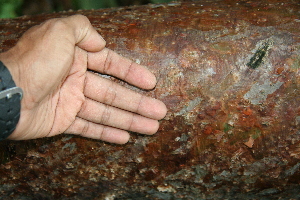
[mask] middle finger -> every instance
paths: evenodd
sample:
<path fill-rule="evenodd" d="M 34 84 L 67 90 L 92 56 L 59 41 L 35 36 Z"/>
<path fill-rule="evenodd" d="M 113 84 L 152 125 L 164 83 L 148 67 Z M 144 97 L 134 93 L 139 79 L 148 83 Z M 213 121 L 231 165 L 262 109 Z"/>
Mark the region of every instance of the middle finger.
<path fill-rule="evenodd" d="M 84 95 L 89 98 L 104 104 L 108 105 L 139 114 L 144 116 L 150 118 L 158 120 L 163 118 L 165 116 L 165 112 L 166 108 L 163 102 L 153 98 L 147 97 L 124 87 L 114 82 L 91 72 L 87 72 L 86 83 L 84 90 Z"/>
<path fill-rule="evenodd" d="M 86 98 L 84 103 L 79 113 L 78 112 L 78 117 L 82 118 L 91 122 L 121 129 L 150 135 L 156 133 L 158 129 L 159 125 L 158 121 L 151 119 L 129 112 L 107 105 L 98 102 L 90 99 Z"/>

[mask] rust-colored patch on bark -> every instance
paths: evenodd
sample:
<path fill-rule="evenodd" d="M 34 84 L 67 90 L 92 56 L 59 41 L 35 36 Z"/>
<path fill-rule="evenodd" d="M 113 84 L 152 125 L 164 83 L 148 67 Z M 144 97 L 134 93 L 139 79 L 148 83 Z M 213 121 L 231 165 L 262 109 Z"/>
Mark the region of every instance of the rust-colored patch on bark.
<path fill-rule="evenodd" d="M 283 1 L 272 0 L 254 1 L 205 1 L 186 2 L 86 11 L 57 13 L 30 17 L 23 17 L 11 20 L 0 20 L 0 40 L 1 52 L 9 49 L 28 28 L 50 18 L 66 16 L 80 13 L 86 15 L 99 33 L 107 40 L 108 47 L 129 58 L 148 67 L 156 75 L 158 82 L 156 89 L 148 92 L 142 92 L 165 102 L 169 111 L 155 136 L 143 136 L 133 133 L 129 143 L 120 146 L 68 135 L 30 141 L 1 141 L 0 194 L 7 199 L 27 198 L 70 199 L 182 199 L 229 199 L 233 197 L 244 199 L 250 197 L 257 199 L 268 197 L 297 199 L 299 195 L 300 145 L 300 97 L 299 93 L 300 81 L 299 67 L 300 35 L 299 3 L 295 0 Z"/>

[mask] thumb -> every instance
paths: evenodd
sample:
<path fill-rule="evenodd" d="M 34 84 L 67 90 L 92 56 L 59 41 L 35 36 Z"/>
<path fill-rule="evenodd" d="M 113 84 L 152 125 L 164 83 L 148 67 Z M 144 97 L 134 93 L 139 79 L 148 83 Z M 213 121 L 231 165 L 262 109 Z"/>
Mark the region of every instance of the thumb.
<path fill-rule="evenodd" d="M 92 52 L 96 52 L 100 51 L 105 47 L 106 43 L 106 42 L 101 36 L 94 28 L 91 24 L 88 18 L 82 15 L 74 15 L 63 19 L 67 24 L 71 25 L 73 33 L 74 33 L 75 44 L 81 48 L 87 51 Z"/>

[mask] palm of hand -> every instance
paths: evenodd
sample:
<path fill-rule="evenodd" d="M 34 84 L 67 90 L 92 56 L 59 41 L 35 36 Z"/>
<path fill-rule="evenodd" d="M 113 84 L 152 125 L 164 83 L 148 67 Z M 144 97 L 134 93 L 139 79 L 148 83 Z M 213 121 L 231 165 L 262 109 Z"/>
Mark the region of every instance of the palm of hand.
<path fill-rule="evenodd" d="M 84 89 L 84 86 L 86 78 L 87 61 L 86 56 L 87 58 L 86 52 L 78 48 L 77 47 L 74 56 L 74 61 L 71 67 L 69 74 L 66 78 L 61 84 L 58 90 L 49 103 L 56 106 L 50 106 L 54 109 L 50 112 L 52 116 L 47 117 L 50 119 L 53 119 L 53 124 L 48 136 L 53 136 L 65 132 L 68 128 L 72 128 L 72 124 L 75 122 L 77 114 L 80 110 L 84 102 L 85 98 L 83 93 Z M 76 129 L 82 129 L 82 132 L 88 128 L 83 127 L 79 127 Z"/>
<path fill-rule="evenodd" d="M 128 141 L 129 135 L 126 130 L 148 134 L 154 134 L 158 128 L 158 120 L 164 117 L 166 113 L 166 106 L 161 102 L 126 89 L 106 79 L 87 71 L 87 68 L 103 73 L 118 77 L 129 83 L 145 89 L 152 89 L 156 83 L 154 75 L 145 68 L 128 60 L 105 48 L 105 42 L 92 27 L 86 18 L 79 15 L 59 20 L 53 20 L 34 28 L 26 34 L 12 51 L 1 57 L 7 58 L 5 62 L 11 64 L 7 55 L 14 55 L 12 61 L 17 57 L 22 58 L 18 67 L 11 67 L 10 69 L 17 85 L 23 88 L 25 94 L 22 103 L 21 118 L 16 130 L 9 139 L 29 139 L 56 135 L 64 132 L 115 143 L 124 143 Z M 63 29 L 66 34 L 60 34 Z M 66 45 L 60 42 L 66 40 Z M 28 43 L 33 45 L 28 48 Z M 41 63 L 47 63 L 43 67 Z"/>

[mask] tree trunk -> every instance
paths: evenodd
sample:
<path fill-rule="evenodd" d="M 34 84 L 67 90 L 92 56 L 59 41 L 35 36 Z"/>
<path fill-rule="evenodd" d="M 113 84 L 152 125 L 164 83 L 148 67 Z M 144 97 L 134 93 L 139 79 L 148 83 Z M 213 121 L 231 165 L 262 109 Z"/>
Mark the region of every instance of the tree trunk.
<path fill-rule="evenodd" d="M 86 15 L 95 27 L 107 41 L 108 47 L 129 58 L 148 67 L 159 78 L 155 91 L 142 92 L 165 102 L 169 110 L 166 118 L 161 121 L 161 127 L 155 136 L 143 136 L 133 133 L 130 142 L 125 145 L 114 145 L 75 136 L 67 135 L 29 141 L 1 141 L 0 194 L 6 199 L 28 198 L 71 199 L 239 199 L 271 199 L 275 198 L 292 199 L 300 198 L 300 93 L 300 5 L 298 0 L 222 1 L 201 0 L 193 2 L 179 2 L 164 4 L 49 14 L 0 21 L 0 48 L 4 51 L 13 46 L 17 40 L 28 28 L 49 18 L 65 16 L 78 13 Z"/>

